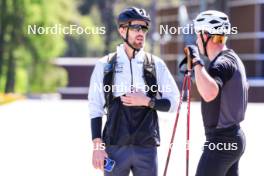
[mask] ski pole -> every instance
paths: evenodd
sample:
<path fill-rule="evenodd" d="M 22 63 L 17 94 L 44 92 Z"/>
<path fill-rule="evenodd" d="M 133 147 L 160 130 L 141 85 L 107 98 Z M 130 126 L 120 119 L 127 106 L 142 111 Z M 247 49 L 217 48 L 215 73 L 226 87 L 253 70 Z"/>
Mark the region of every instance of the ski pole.
<path fill-rule="evenodd" d="M 174 140 L 175 135 L 178 122 L 180 111 L 181 105 L 183 100 L 183 96 L 186 83 L 186 78 L 184 75 L 184 78 L 181 92 L 180 96 L 180 100 L 179 105 L 177 109 L 176 118 L 173 129 L 173 131 L 170 143 L 169 150 L 167 156 L 165 167 L 164 171 L 163 176 L 166 176 L 169 163 L 171 154 L 171 151 Z"/>
<path fill-rule="evenodd" d="M 190 175 L 189 174 L 189 159 L 190 141 L 190 102 L 191 84 L 191 71 L 192 67 L 190 53 L 188 48 L 184 48 L 184 51 L 187 58 L 187 90 L 187 126 L 186 143 L 186 176 Z"/>
<path fill-rule="evenodd" d="M 174 140 L 180 112 L 181 107 L 183 99 L 184 92 L 187 84 L 187 100 L 188 104 L 187 120 L 187 130 L 186 149 L 186 176 L 190 175 L 189 174 L 189 150 L 190 132 L 190 98 L 191 80 L 191 61 L 190 54 L 188 48 L 186 48 L 185 47 L 184 52 L 187 58 L 187 71 L 184 76 L 182 88 L 180 96 L 180 100 L 179 105 L 177 109 L 176 117 L 174 125 L 171 139 L 169 149 L 167 156 L 165 167 L 164 171 L 163 176 L 166 176 L 170 159 L 172 149 L 173 143 L 174 145 Z"/>

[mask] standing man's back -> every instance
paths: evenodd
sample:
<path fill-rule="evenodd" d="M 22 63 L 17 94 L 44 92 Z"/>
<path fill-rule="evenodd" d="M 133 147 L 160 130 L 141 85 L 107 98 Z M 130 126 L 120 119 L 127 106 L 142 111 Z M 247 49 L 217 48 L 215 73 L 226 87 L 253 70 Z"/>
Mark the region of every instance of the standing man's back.
<path fill-rule="evenodd" d="M 194 45 L 188 46 L 190 52 L 195 73 L 195 78 L 197 87 L 202 99 L 202 113 L 205 131 L 206 141 L 204 145 L 204 149 L 197 168 L 196 176 L 239 176 L 239 162 L 244 152 L 246 143 L 244 133 L 240 126 L 240 122 L 244 120 L 248 99 L 248 87 L 244 65 L 240 59 L 234 51 L 226 46 L 227 35 L 230 34 L 231 26 L 228 16 L 222 12 L 213 10 L 209 10 L 200 13 L 194 21 L 194 26 L 197 38 L 196 42 L 197 46 Z M 210 62 L 209 67 L 205 68 L 201 58 L 200 57 L 199 52 L 203 55 L 207 56 Z"/>

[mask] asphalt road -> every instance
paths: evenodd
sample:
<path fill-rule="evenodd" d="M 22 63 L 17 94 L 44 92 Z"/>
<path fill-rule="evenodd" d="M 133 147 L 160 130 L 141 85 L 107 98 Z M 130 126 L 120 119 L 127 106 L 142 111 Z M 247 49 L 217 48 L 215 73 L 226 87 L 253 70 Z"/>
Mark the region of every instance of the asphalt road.
<path fill-rule="evenodd" d="M 103 172 L 93 169 L 91 164 L 92 148 L 90 129 L 90 120 L 88 115 L 89 109 L 87 101 L 31 100 L 22 100 L 4 106 L 0 106 L 0 176 L 101 176 Z M 240 163 L 240 176 L 248 176 L 252 175 L 257 176 L 263 175 L 263 170 L 264 144 L 263 139 L 264 129 L 263 125 L 264 119 L 264 104 L 254 104 L 250 103 L 246 115 L 246 120 L 242 123 L 247 139 L 247 146 L 246 151 Z M 184 176 L 185 166 L 185 145 L 186 123 L 186 104 L 183 104 L 182 110 L 177 130 L 169 168 L 168 172 L 168 176 Z M 203 130 L 199 103 L 191 103 L 191 138 L 190 147 L 191 151 L 190 156 L 190 176 L 194 175 L 198 161 L 202 151 L 202 147 L 204 140 Z M 161 140 L 161 146 L 158 150 L 159 172 L 162 175 L 174 121 L 176 114 L 163 113 L 159 113 L 160 117 Z"/>

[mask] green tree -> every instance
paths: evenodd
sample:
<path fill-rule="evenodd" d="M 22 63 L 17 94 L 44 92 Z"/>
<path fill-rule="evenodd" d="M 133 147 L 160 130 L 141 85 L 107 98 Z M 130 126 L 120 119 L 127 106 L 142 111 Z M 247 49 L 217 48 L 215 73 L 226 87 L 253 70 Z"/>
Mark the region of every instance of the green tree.
<path fill-rule="evenodd" d="M 114 8 L 116 0 L 83 0 L 83 4 L 79 7 L 79 9 L 82 14 L 89 14 L 90 12 L 90 11 L 94 5 L 97 6 L 100 11 L 100 15 L 102 24 L 104 24 L 106 28 L 106 32 L 104 40 L 104 46 L 105 46 L 104 50 L 104 54 L 106 54 L 110 52 L 111 48 L 111 42 L 115 40 L 114 39 L 116 35 L 116 28 L 114 14 Z"/>
<path fill-rule="evenodd" d="M 63 34 L 56 35 L 46 34 L 41 35 L 28 33 L 28 26 L 33 25 L 45 27 L 57 24 L 68 25 L 73 19 L 74 21 L 75 14 L 79 14 L 75 10 L 75 5 L 72 0 L 65 1 L 61 0 L 54 1 L 50 0 L 1 0 L 0 9 L 1 9 L 0 18 L 0 90 L 6 92 L 15 92 L 15 84 L 28 86 L 23 91 L 38 91 L 51 89 L 55 86 L 48 87 L 44 85 L 60 84 L 59 77 L 55 76 L 60 74 L 61 71 L 57 69 L 58 73 L 54 74 L 54 67 L 51 66 L 51 60 L 62 54 L 66 47 Z M 16 77 L 22 77 L 22 80 L 17 80 Z M 24 73 L 24 76 L 19 76 L 19 74 Z M 53 81 L 53 84 L 46 84 Z M 21 82 L 26 82 L 26 84 L 21 84 Z"/>

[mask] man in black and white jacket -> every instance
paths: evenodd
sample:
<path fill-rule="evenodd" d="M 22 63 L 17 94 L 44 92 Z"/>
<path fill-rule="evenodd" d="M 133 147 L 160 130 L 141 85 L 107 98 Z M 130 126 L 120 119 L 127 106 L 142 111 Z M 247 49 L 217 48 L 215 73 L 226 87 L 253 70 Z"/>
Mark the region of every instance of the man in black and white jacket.
<path fill-rule="evenodd" d="M 105 171 L 105 175 L 113 175 L 128 176 L 131 170 L 134 176 L 157 176 L 157 148 L 160 144 L 159 128 L 157 111 L 174 112 L 177 108 L 179 97 L 179 92 L 176 84 L 172 76 L 164 62 L 159 58 L 143 51 L 144 44 L 146 35 L 149 28 L 150 18 L 144 9 L 133 7 L 122 11 L 118 17 L 118 28 L 120 36 L 124 39 L 124 43 L 118 46 L 116 52 L 108 55 L 99 60 L 94 69 L 91 79 L 91 84 L 89 90 L 89 106 L 91 122 L 92 138 L 94 146 L 101 146 L 105 144 L 105 150 L 99 149 L 94 149 L 93 154 L 93 167 L 104 170 L 104 159 L 108 157 L 115 161 L 116 165 L 111 173 Z M 102 118 L 105 114 L 105 108 L 107 112 L 107 121 L 102 135 Z M 111 86 L 110 92 L 109 90 L 107 86 Z"/>

